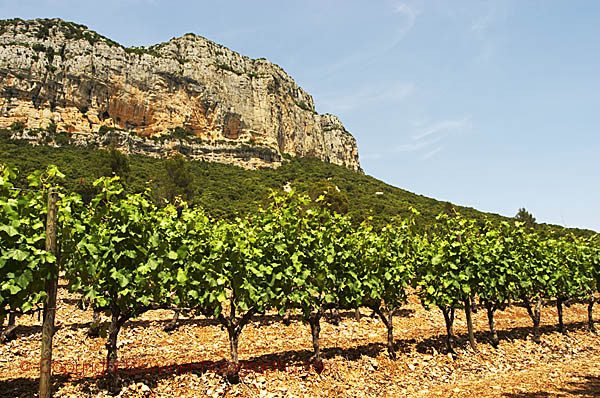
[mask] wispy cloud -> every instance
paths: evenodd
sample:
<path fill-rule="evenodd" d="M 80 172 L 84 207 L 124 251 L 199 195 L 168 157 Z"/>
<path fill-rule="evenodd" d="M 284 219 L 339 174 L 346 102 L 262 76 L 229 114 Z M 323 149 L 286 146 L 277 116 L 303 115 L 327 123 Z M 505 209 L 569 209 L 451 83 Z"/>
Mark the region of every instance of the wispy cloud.
<path fill-rule="evenodd" d="M 442 150 L 444 146 L 439 146 L 434 149 L 429 149 L 444 140 L 449 135 L 457 131 L 471 127 L 471 117 L 467 116 L 463 118 L 455 120 L 444 120 L 429 124 L 416 123 L 415 125 L 420 126 L 417 132 L 411 136 L 411 142 L 406 143 L 395 147 L 393 151 L 400 152 L 413 152 L 423 150 L 428 150 L 423 156 L 424 160 L 430 159 Z"/>
<path fill-rule="evenodd" d="M 340 70 L 350 66 L 354 66 L 358 64 L 363 66 L 371 63 L 376 62 L 377 58 L 389 52 L 397 46 L 414 26 L 421 11 L 414 7 L 402 2 L 398 2 L 393 5 L 392 10 L 392 14 L 398 14 L 399 20 L 396 28 L 390 34 L 385 37 L 379 37 L 367 48 L 361 48 L 357 51 L 324 68 L 321 72 L 322 74 L 329 75 L 336 73 Z"/>
<path fill-rule="evenodd" d="M 411 137 L 414 140 L 419 140 L 426 137 L 440 133 L 447 133 L 448 131 L 463 128 L 469 126 L 470 122 L 470 115 L 460 120 L 446 120 L 438 122 L 424 128 L 419 132 Z"/>
<path fill-rule="evenodd" d="M 483 38 L 483 36 L 486 32 L 492 22 L 494 17 L 493 10 L 489 10 L 491 11 L 484 15 L 477 18 L 471 26 L 471 31 L 475 33 L 476 36 Z"/>
<path fill-rule="evenodd" d="M 431 158 L 444 149 L 443 145 L 428 152 L 423 155 L 423 160 L 426 160 Z"/>
<path fill-rule="evenodd" d="M 491 2 L 486 7 L 486 11 L 474 17 L 473 21 L 470 26 L 470 32 L 475 41 L 474 48 L 479 50 L 475 58 L 476 62 L 482 64 L 493 64 L 497 53 L 501 47 L 503 41 L 500 28 L 508 17 L 508 10 L 510 6 L 508 2 Z"/>
<path fill-rule="evenodd" d="M 393 5 L 392 9 L 394 13 L 398 13 L 403 15 L 407 17 L 412 24 L 415 20 L 420 13 L 420 11 L 413 6 L 411 6 L 408 4 L 404 2 L 398 2 Z"/>
<path fill-rule="evenodd" d="M 384 103 L 389 104 L 403 100 L 410 96 L 415 90 L 415 85 L 410 82 L 388 82 L 385 86 L 373 87 L 373 85 L 365 86 L 356 91 L 350 92 L 343 90 L 345 92 L 319 96 L 319 108 L 323 107 L 328 112 L 342 112 L 365 106 L 371 104 Z"/>
<path fill-rule="evenodd" d="M 397 146 L 393 149 L 398 152 L 411 152 L 416 151 L 427 148 L 441 141 L 445 137 L 440 135 L 440 136 L 427 140 L 420 140 L 411 142 Z"/>

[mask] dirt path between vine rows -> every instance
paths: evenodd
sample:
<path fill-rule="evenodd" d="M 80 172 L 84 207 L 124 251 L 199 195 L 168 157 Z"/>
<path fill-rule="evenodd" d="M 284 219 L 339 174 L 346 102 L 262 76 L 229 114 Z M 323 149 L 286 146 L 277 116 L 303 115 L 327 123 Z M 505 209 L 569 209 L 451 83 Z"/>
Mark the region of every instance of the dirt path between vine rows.
<path fill-rule="evenodd" d="M 501 342 L 497 349 L 490 346 L 486 314 L 481 310 L 473 316 L 480 353 L 476 355 L 468 348 L 464 315 L 458 312 L 455 328 L 457 336 L 457 358 L 446 355 L 444 347 L 445 329 L 442 314 L 438 309 L 424 310 L 414 295 L 409 302 L 394 318 L 394 330 L 399 359 L 388 360 L 385 348 L 385 327 L 379 319 L 369 317 L 370 311 L 362 309 L 362 319 L 356 322 L 353 312 L 343 312 L 340 324 L 335 327 L 327 317 L 322 323 L 322 344 L 325 369 L 319 374 L 305 364 L 311 353 L 310 329 L 296 318 L 286 327 L 275 313 L 258 316 L 244 329 L 240 342 L 240 357 L 242 361 L 242 383 L 235 385 L 228 385 L 219 372 L 229 355 L 227 333 L 212 320 L 201 317 L 184 317 L 176 331 L 168 333 L 162 329 L 172 318 L 172 311 L 151 311 L 125 324 L 119 337 L 119 354 L 123 380 L 122 397 L 473 397 L 539 398 L 546 397 L 600 397 L 600 337 L 586 331 L 587 309 L 582 305 L 574 305 L 564 311 L 568 335 L 559 334 L 556 327 L 556 310 L 550 306 L 544 308 L 542 314 L 542 344 L 536 344 L 530 339 L 531 322 L 524 309 L 514 306 L 496 315 Z M 88 338 L 85 333 L 93 314 L 76 308 L 77 297 L 60 288 L 57 309 L 57 330 L 54 340 L 55 397 L 108 397 L 101 374 L 106 355 L 105 338 Z M 20 317 L 15 339 L 0 346 L 0 397 L 36 397 L 41 328 L 36 315 Z M 600 310 L 595 307 L 594 316 L 600 320 Z"/>

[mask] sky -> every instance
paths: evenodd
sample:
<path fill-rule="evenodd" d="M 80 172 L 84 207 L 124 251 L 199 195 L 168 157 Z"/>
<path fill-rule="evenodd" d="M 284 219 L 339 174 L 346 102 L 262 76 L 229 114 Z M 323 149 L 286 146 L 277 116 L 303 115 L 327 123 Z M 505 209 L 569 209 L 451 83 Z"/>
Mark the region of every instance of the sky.
<path fill-rule="evenodd" d="M 245 1 L 109 0 L 98 1 L 48 0 L 0 0 L 0 18 L 57 17 L 82 24 L 126 46 L 151 45 L 193 32 L 253 58 L 265 58 L 283 67 L 303 89 L 313 96 L 318 112 L 337 114 L 357 141 L 361 163 L 365 173 L 408 191 L 511 217 L 523 206 L 541 222 L 600 230 L 600 133 L 600 1 L 509 0 L 428 0 L 362 0 Z"/>

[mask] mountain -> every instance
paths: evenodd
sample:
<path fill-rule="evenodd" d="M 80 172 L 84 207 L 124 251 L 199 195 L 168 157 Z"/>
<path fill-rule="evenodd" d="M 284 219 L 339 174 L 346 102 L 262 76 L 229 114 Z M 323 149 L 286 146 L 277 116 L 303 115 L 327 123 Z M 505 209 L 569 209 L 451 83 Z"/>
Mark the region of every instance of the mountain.
<path fill-rule="evenodd" d="M 228 163 L 252 169 L 278 167 L 293 157 L 310 157 L 361 171 L 356 141 L 346 130 L 338 118 L 328 114 L 320 115 L 315 110 L 312 97 L 299 87 L 282 68 L 264 59 L 250 59 L 202 37 L 191 34 L 152 46 L 127 48 L 81 25 L 56 19 L 19 20 L 0 20 L 0 128 L 17 127 L 12 130 L 22 138 L 35 143 L 43 142 L 56 146 L 70 143 L 81 146 L 107 147 L 112 145 L 127 153 L 163 158 L 177 151 L 190 159 Z"/>
<path fill-rule="evenodd" d="M 186 156 L 185 171 L 191 182 L 192 203 L 204 207 L 213 217 L 230 218 L 250 213 L 267 200 L 269 190 L 291 185 L 302 192 L 324 183 L 332 185 L 348 200 L 348 214 L 356 224 L 370 217 L 375 227 L 381 227 L 397 216 L 407 216 L 411 205 L 422 213 L 418 223 L 425 229 L 434 222 L 437 214 L 447 210 L 453 205 L 396 188 L 362 173 L 355 141 L 336 116 L 316 114 L 312 99 L 279 67 L 263 59 L 253 60 L 196 35 L 188 34 L 154 46 L 126 48 L 80 25 L 56 19 L 20 20 L 0 20 L 0 162 L 19 167 L 22 185 L 26 184 L 25 175 L 54 163 L 66 174 L 65 189 L 89 195 L 93 193 L 92 180 L 110 172 L 110 152 L 101 149 L 112 147 L 129 154 L 130 171 L 125 186 L 127 192 L 139 192 L 149 185 L 159 192 L 171 154 L 178 153 Z M 471 218 L 501 221 L 507 217 L 458 206 L 459 213 Z M 545 233 L 572 233 L 589 236 L 594 232 L 543 224 L 538 227 Z"/>

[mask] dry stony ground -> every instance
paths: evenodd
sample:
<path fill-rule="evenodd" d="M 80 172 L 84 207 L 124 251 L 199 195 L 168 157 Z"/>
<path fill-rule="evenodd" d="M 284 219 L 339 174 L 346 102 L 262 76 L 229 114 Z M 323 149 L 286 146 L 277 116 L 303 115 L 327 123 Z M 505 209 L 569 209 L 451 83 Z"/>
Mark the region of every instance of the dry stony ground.
<path fill-rule="evenodd" d="M 394 318 L 395 337 L 399 352 L 397 361 L 388 360 L 385 349 L 385 327 L 379 319 L 371 319 L 365 309 L 360 323 L 349 313 L 343 313 L 339 327 L 323 320 L 321 333 L 325 367 L 321 374 L 304 365 L 311 353 L 310 328 L 296 319 L 287 328 L 276 315 L 266 315 L 258 318 L 244 329 L 240 343 L 240 356 L 246 362 L 241 384 L 229 385 L 217 371 L 229 354 L 226 332 L 210 320 L 202 318 L 183 318 L 178 329 L 170 333 L 164 332 L 163 327 L 172 317 L 171 311 L 152 311 L 126 324 L 119 335 L 119 358 L 124 367 L 122 397 L 315 397 L 319 396 L 368 397 L 498 397 L 521 398 L 564 397 L 600 397 L 600 338 L 586 331 L 586 307 L 576 304 L 566 310 L 567 336 L 556 332 L 556 310 L 552 307 L 545 307 L 542 314 L 543 329 L 542 344 L 532 343 L 529 335 L 531 322 L 523 308 L 512 307 L 496 316 L 501 342 L 497 350 L 488 345 L 487 320 L 483 310 L 474 315 L 480 354 L 474 355 L 467 346 L 465 318 L 459 312 L 455 327 L 458 338 L 457 359 L 444 354 L 444 322 L 439 310 L 424 311 L 415 296 Z M 92 315 L 75 307 L 76 297 L 60 288 L 57 317 L 58 329 L 54 338 L 55 397 L 107 397 L 100 374 L 106 354 L 103 338 L 86 338 L 86 328 Z M 19 318 L 16 340 L 0 345 L 0 397 L 36 397 L 41 328 L 36 315 Z M 595 317 L 600 319 L 600 310 L 595 309 Z"/>

